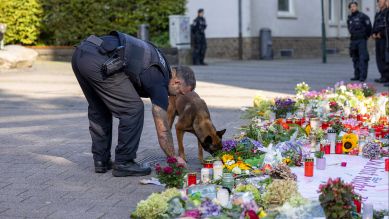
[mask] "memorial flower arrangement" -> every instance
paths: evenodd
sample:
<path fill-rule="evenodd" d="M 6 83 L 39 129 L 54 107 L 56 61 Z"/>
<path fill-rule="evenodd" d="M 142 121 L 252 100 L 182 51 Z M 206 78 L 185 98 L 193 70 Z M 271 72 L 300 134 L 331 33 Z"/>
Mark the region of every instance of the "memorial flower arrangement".
<path fill-rule="evenodd" d="M 160 182 L 166 185 L 166 187 L 171 188 L 175 187 L 176 188 L 182 188 L 184 183 L 184 178 L 187 172 L 187 168 L 183 164 L 179 164 L 176 158 L 172 157 L 168 157 L 170 158 L 167 158 L 167 166 L 163 167 L 158 164 L 156 165 L 155 170 L 157 174 L 157 178 L 158 178 Z"/>
<path fill-rule="evenodd" d="M 316 202 L 302 197 L 297 188 L 297 172 L 292 172 L 290 167 L 302 168 L 304 159 L 311 156 L 312 152 L 316 152 L 317 158 L 323 158 L 324 151 L 332 150 L 333 144 L 342 143 L 340 153 L 359 154 L 368 159 L 377 159 L 383 156 L 389 156 L 386 138 L 385 128 L 389 125 L 389 108 L 388 93 L 377 93 L 373 86 L 366 84 L 347 84 L 340 82 L 333 87 L 317 91 L 310 90 L 309 84 L 301 83 L 296 86 L 296 97 L 266 99 L 256 96 L 254 100 L 254 107 L 247 109 L 244 117 L 248 119 L 248 124 L 242 127 L 237 138 L 223 141 L 223 147 L 214 159 L 222 161 L 217 166 L 223 166 L 223 178 L 209 183 L 193 185 L 180 192 L 168 189 L 168 194 L 156 193 L 138 204 L 136 211 L 132 213 L 132 218 L 237 218 L 241 219 L 272 218 L 307 218 L 328 216 L 327 218 L 357 218 L 354 187 L 338 179 L 330 179 L 318 189 L 319 198 Z M 182 188 L 186 169 L 178 164 L 174 158 L 168 158 L 166 167 L 156 166 L 156 172 L 160 181 L 170 187 Z M 358 144 L 364 144 L 362 151 Z M 225 175 L 226 182 L 222 182 Z"/>

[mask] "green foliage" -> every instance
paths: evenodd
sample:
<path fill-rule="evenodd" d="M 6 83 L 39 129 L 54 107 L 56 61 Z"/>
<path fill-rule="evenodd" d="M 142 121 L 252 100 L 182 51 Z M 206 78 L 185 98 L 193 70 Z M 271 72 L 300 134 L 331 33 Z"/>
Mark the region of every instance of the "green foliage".
<path fill-rule="evenodd" d="M 19 43 L 27 45 L 73 45 L 78 43 L 91 34 L 100 35 L 108 34 L 111 30 L 116 30 L 136 36 L 139 25 L 144 23 L 149 24 L 150 35 L 151 41 L 160 46 L 168 46 L 168 35 L 169 15 L 185 13 L 186 0 L 162 0 L 158 1 L 148 0 L 109 0 L 111 1 L 101 0 L 1 0 L 0 9 L 0 23 L 5 23 L 8 25 L 6 35 L 6 43 Z"/>
<path fill-rule="evenodd" d="M 5 43 L 19 44 L 30 45 L 35 43 L 39 37 L 41 25 L 41 18 L 43 15 L 43 10 L 39 0 L 1 0 L 0 7 L 0 23 L 4 23 L 7 24 L 7 30 L 5 36 Z"/>
<path fill-rule="evenodd" d="M 116 30 L 133 35 L 137 35 L 138 26 L 143 23 L 149 24 L 149 26 L 151 40 L 160 45 L 166 45 L 168 37 L 168 16 L 174 14 L 183 14 L 185 11 L 186 0 L 162 0 L 158 1 L 146 0 L 112 0 L 108 1 L 96 0 L 43 0 L 45 12 L 44 21 L 43 40 L 51 44 L 60 45 L 72 45 L 77 43 L 89 35 L 93 34 L 98 35 L 106 34 L 113 30 Z"/>

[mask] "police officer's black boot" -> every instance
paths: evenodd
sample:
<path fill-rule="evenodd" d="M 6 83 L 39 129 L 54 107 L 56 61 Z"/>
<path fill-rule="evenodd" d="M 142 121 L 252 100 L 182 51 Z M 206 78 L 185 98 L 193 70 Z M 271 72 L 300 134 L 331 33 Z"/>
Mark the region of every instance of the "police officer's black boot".
<path fill-rule="evenodd" d="M 143 167 L 139 164 L 132 160 L 132 161 L 127 162 L 125 163 L 115 164 L 112 172 L 113 176 L 117 177 L 136 176 L 145 176 L 150 174 L 151 172 L 151 168 L 149 167 Z"/>
<path fill-rule="evenodd" d="M 94 162 L 95 170 L 96 173 L 106 173 L 107 171 L 112 169 L 113 165 L 113 163 L 111 159 L 110 158 L 107 162 L 99 161 L 95 160 Z"/>

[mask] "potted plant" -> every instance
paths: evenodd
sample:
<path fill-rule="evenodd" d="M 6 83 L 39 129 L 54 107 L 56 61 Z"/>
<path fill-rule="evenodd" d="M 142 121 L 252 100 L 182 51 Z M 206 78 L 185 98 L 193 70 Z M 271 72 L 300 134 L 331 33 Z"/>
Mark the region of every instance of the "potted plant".
<path fill-rule="evenodd" d="M 339 178 L 335 179 L 334 180 L 330 178 L 326 184 L 321 184 L 318 192 L 320 193 L 319 198 L 320 204 L 323 208 L 326 216 L 326 218 L 338 218 L 351 219 L 353 214 L 354 196 L 354 190 L 352 184 L 348 184 L 344 183 L 344 181 Z"/>
<path fill-rule="evenodd" d="M 317 151 L 316 153 L 315 151 L 316 163 L 316 169 L 320 170 L 324 170 L 326 167 L 326 159 L 324 157 L 324 151 Z"/>

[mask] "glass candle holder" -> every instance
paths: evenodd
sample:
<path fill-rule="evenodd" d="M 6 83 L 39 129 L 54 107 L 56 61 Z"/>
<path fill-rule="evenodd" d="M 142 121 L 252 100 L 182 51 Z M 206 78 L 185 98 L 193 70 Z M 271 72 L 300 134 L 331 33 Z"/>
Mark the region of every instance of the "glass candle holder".
<path fill-rule="evenodd" d="M 363 205 L 362 214 L 362 218 L 365 219 L 373 219 L 373 205 L 369 203 L 364 203 Z"/>
<path fill-rule="evenodd" d="M 389 159 L 387 159 L 389 158 L 385 159 L 385 171 L 389 171 Z"/>
<path fill-rule="evenodd" d="M 223 175 L 222 182 L 222 186 L 228 188 L 232 191 L 232 188 L 233 190 L 235 184 L 233 175 L 230 173 L 224 173 Z"/>
<path fill-rule="evenodd" d="M 223 163 L 220 161 L 215 161 L 213 164 L 213 179 L 216 180 L 222 179 L 223 173 Z"/>

